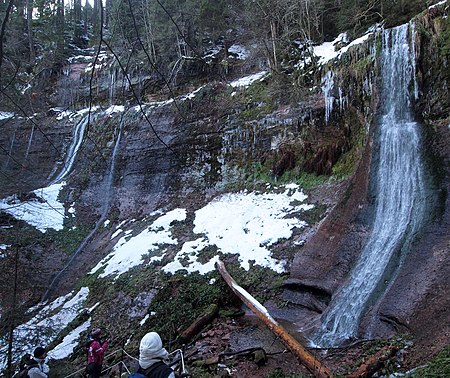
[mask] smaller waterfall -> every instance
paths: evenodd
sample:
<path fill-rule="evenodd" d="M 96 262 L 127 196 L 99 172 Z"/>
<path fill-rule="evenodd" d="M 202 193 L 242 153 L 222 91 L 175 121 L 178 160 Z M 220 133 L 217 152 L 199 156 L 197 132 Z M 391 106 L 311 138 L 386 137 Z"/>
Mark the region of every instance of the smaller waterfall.
<path fill-rule="evenodd" d="M 33 122 L 32 128 L 28 142 L 27 149 L 25 155 L 25 161 L 28 157 L 31 146 L 34 134 L 35 128 L 35 126 Z"/>
<path fill-rule="evenodd" d="M 76 126 L 72 142 L 67 152 L 63 167 L 61 171 L 56 178 L 51 181 L 50 185 L 51 185 L 60 181 L 67 176 L 71 169 L 73 165 L 78 152 L 83 140 L 84 136 L 85 129 L 89 121 L 90 116 L 88 115 L 81 119 L 81 120 Z"/>
<path fill-rule="evenodd" d="M 117 154 L 119 150 L 124 119 L 127 112 L 125 111 L 122 115 L 118 128 L 118 132 L 111 159 L 108 176 L 105 182 L 104 195 L 102 196 L 103 202 L 101 208 L 101 214 L 94 227 L 81 243 L 75 251 L 68 262 L 64 267 L 53 279 L 43 296 L 42 300 L 48 299 L 54 287 L 61 277 L 77 258 L 105 220 L 108 213 L 112 198 L 111 192 L 112 190 Z"/>
<path fill-rule="evenodd" d="M 375 211 L 371 234 L 358 260 L 346 282 L 334 296 L 323 318 L 321 327 L 313 339 L 314 344 L 325 347 L 337 346 L 346 340 L 357 335 L 360 320 L 376 292 L 384 293 L 401 265 L 412 240 L 419 228 L 423 218 L 425 201 L 424 184 L 420 151 L 419 125 L 412 118 L 410 89 L 414 84 L 415 66 L 414 57 L 409 44 L 409 29 L 407 24 L 384 32 L 383 37 L 382 62 L 383 96 L 384 101 L 382 109 L 383 114 L 379 128 L 379 160 L 373 180 L 376 184 L 373 192 L 376 196 Z M 390 265 L 390 272 L 385 271 Z"/>
<path fill-rule="evenodd" d="M 5 170 L 9 165 L 9 164 L 12 154 L 15 142 L 15 140 L 17 128 L 15 128 L 14 131 L 11 141 L 10 148 L 9 147 L 8 157 L 5 163 L 4 168 Z"/>
<path fill-rule="evenodd" d="M 110 76 L 109 95 L 109 104 L 112 105 L 113 105 L 115 97 L 116 90 L 117 72 L 115 68 L 113 67 L 112 67 L 110 72 Z"/>
<path fill-rule="evenodd" d="M 111 196 L 111 192 L 113 187 L 113 183 L 116 163 L 116 159 L 120 144 L 124 120 L 127 112 L 125 111 L 122 115 L 119 124 L 117 128 L 118 129 L 117 136 L 113 151 L 111 158 L 111 163 L 107 180 L 106 184 L 105 199 L 103 206 L 102 214 L 100 219 L 97 223 L 100 225 L 105 219 L 112 199 Z"/>

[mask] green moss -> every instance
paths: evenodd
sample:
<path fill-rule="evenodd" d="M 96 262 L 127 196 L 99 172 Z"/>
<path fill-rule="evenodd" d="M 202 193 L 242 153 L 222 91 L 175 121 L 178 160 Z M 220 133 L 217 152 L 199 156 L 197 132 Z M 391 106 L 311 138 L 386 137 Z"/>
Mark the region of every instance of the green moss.
<path fill-rule="evenodd" d="M 450 377 L 450 346 L 446 346 L 440 353 L 430 360 L 426 366 L 422 368 L 419 368 L 410 374 L 406 375 L 406 377 L 421 378 Z"/>
<path fill-rule="evenodd" d="M 68 254 L 72 254 L 77 249 L 84 239 L 89 233 L 92 227 L 85 224 L 76 224 L 73 218 L 67 218 L 64 223 L 64 228 L 58 231 L 51 229 L 47 230 L 48 237 L 52 239 L 55 244 L 57 248 L 63 251 Z"/>
<path fill-rule="evenodd" d="M 244 175 L 244 179 L 246 186 L 250 185 L 250 186 L 254 185 L 258 183 L 273 183 L 273 177 L 271 177 L 270 170 L 267 165 L 263 164 L 260 162 L 255 162 L 250 164 L 244 169 L 245 173 Z"/>
<path fill-rule="evenodd" d="M 275 100 L 271 94 L 271 90 L 264 81 L 254 83 L 246 90 L 245 95 L 241 100 L 246 108 L 240 113 L 240 117 L 244 122 L 249 121 L 257 120 L 263 116 L 271 113 L 276 109 Z"/>
<path fill-rule="evenodd" d="M 253 268 L 251 264 L 249 270 L 246 270 L 240 267 L 240 264 L 227 264 L 227 269 L 232 277 L 236 280 L 237 283 L 245 289 L 255 298 L 261 303 L 263 303 L 270 299 L 276 299 L 277 295 L 281 293 L 283 282 L 286 277 L 285 275 L 281 275 L 268 268 L 259 267 Z"/>
<path fill-rule="evenodd" d="M 212 277 L 217 277 L 217 273 L 204 276 L 197 274 L 193 274 L 186 276 L 178 273 L 173 276 L 169 275 L 161 277 L 163 280 L 162 287 L 152 302 L 149 311 L 155 312 L 157 316 L 148 321 L 148 325 L 153 329 L 159 332 L 164 338 L 173 340 L 178 333 L 186 328 L 209 306 L 214 303 L 223 302 L 227 296 L 223 293 L 227 292 L 223 282 L 219 280 L 214 284 L 208 283 Z"/>
<path fill-rule="evenodd" d="M 298 167 L 284 172 L 282 176 L 278 178 L 271 173 L 271 160 L 267 159 L 264 163 L 258 162 L 254 162 L 243 168 L 244 174 L 244 187 L 253 189 L 261 185 L 270 184 L 274 186 L 295 182 L 303 189 L 312 189 L 325 183 L 330 180 L 330 177 L 322 175 L 318 176 L 314 174 L 305 172 Z"/>
<path fill-rule="evenodd" d="M 300 171 L 295 177 L 295 182 L 302 188 L 307 190 L 312 189 L 324 184 L 328 181 L 331 179 L 327 176 L 323 175 L 319 175 L 319 176 L 311 173 L 303 172 L 305 171 Z"/>
<path fill-rule="evenodd" d="M 357 76 L 364 76 L 372 65 L 373 61 L 372 56 L 368 55 L 359 60 L 355 63 L 353 64 L 353 68 L 355 71 Z"/>
<path fill-rule="evenodd" d="M 367 135 L 365 130 L 362 126 L 351 136 L 351 144 L 352 148 L 341 156 L 337 163 L 333 166 L 332 170 L 332 174 L 336 179 L 341 180 L 346 178 L 353 174 L 359 161 L 366 142 Z"/>
<path fill-rule="evenodd" d="M 439 41 L 440 53 L 442 57 L 448 57 L 450 54 L 450 20 L 447 16 L 442 22 L 442 31 L 439 36 Z"/>

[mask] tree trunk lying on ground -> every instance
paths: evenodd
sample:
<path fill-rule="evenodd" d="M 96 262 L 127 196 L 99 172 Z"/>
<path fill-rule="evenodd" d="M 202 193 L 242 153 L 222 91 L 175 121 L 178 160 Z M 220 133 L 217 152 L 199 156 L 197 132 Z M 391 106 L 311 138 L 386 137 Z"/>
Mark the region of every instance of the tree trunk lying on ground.
<path fill-rule="evenodd" d="M 398 348 L 391 346 L 385 346 L 374 355 L 372 356 L 359 367 L 355 372 L 350 374 L 347 378 L 365 378 L 373 376 L 373 374 L 379 370 L 383 367 L 385 362 L 396 354 Z"/>
<path fill-rule="evenodd" d="M 223 262 L 219 260 L 216 264 L 217 269 L 228 285 L 237 296 L 277 335 L 298 359 L 300 363 L 313 373 L 315 377 L 322 378 L 328 378 L 333 377 L 330 371 L 309 352 L 280 325 L 272 318 L 264 306 L 263 306 L 246 291 L 236 283 L 234 279 L 230 276 L 225 267 Z"/>
<path fill-rule="evenodd" d="M 205 325 L 210 323 L 212 319 L 216 316 L 219 310 L 219 306 L 216 304 L 211 304 L 200 317 L 199 317 L 185 330 L 180 334 L 180 338 L 182 342 L 192 339 Z"/>

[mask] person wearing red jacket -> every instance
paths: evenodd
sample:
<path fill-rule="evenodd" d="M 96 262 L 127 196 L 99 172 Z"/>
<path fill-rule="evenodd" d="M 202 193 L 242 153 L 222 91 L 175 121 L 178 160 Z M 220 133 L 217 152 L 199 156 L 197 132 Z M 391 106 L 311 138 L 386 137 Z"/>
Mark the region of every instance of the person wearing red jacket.
<path fill-rule="evenodd" d="M 87 358 L 88 358 L 86 370 L 87 377 L 92 378 L 99 378 L 101 374 L 104 357 L 108 345 L 107 341 L 102 340 L 101 337 L 102 333 L 101 329 L 97 328 L 91 332 L 90 337 L 91 339 L 84 347 L 87 353 Z"/>

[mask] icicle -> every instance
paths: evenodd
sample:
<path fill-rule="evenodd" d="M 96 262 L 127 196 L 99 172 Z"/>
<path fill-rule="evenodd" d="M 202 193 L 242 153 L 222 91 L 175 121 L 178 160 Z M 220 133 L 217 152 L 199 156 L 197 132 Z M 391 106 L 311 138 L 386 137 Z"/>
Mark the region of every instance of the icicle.
<path fill-rule="evenodd" d="M 333 109 L 333 104 L 335 99 L 331 94 L 332 89 L 333 91 L 334 83 L 333 74 L 331 70 L 326 73 L 322 79 L 322 87 L 321 87 L 324 95 L 325 101 L 325 122 L 328 123 L 331 113 Z"/>
<path fill-rule="evenodd" d="M 342 88 L 339 87 L 338 90 L 339 94 L 339 98 L 340 112 L 342 113 L 348 106 L 348 98 L 347 96 L 343 94 Z"/>

